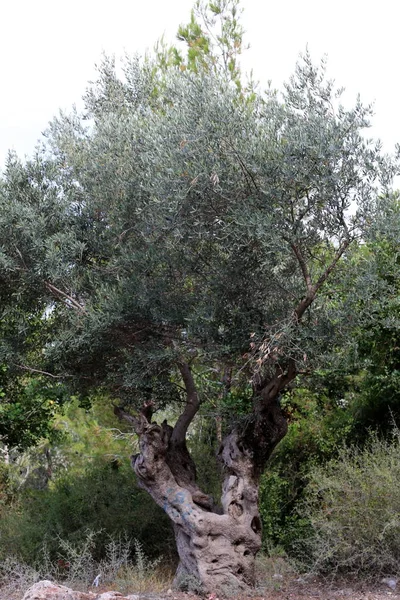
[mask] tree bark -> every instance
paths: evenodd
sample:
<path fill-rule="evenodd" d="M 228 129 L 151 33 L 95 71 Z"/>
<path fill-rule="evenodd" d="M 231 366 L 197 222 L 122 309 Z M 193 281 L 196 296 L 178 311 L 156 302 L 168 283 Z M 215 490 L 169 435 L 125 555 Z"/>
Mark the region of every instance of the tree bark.
<path fill-rule="evenodd" d="M 254 559 L 261 546 L 261 522 L 258 509 L 258 482 L 254 475 L 253 463 L 249 452 L 242 446 L 237 432 L 233 432 L 224 439 L 219 455 L 226 471 L 222 494 L 222 509 L 215 506 L 212 499 L 198 488 L 193 477 L 193 469 L 187 465 L 191 460 L 188 451 L 170 444 L 173 430 L 165 422 L 161 425 L 150 423 L 142 415 L 135 426 L 140 438 L 140 453 L 132 458 L 132 465 L 140 484 L 165 511 L 173 523 L 180 563 L 175 578 L 176 586 L 200 584 L 204 591 L 221 591 L 225 593 L 244 591 L 255 584 Z"/>
<path fill-rule="evenodd" d="M 285 373 L 279 372 L 276 376 L 255 390 L 252 415 L 246 427 L 240 430 L 233 430 L 222 440 L 218 457 L 223 466 L 224 478 L 222 489 L 221 505 L 217 506 L 212 498 L 199 489 L 196 483 L 196 468 L 186 445 L 186 433 L 189 425 L 200 405 L 190 368 L 186 363 L 179 366 L 187 393 L 187 403 L 175 426 L 171 428 L 165 420 L 161 425 L 151 422 L 151 407 L 146 406 L 138 417 L 129 416 L 120 409 L 115 408 L 116 414 L 132 423 L 139 437 L 140 453 L 132 457 L 132 465 L 141 486 L 169 516 L 173 524 L 180 562 L 176 573 L 175 582 L 177 587 L 195 587 L 210 592 L 216 591 L 226 595 L 248 591 L 255 583 L 255 557 L 261 546 L 261 522 L 258 506 L 259 477 L 273 449 L 286 433 L 287 424 L 279 406 L 279 393 L 295 376 L 294 364 L 290 364 Z"/>

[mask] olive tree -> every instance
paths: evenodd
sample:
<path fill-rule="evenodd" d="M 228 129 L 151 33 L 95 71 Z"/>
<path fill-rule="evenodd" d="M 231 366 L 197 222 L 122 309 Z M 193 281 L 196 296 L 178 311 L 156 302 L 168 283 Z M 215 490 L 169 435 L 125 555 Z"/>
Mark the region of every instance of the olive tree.
<path fill-rule="evenodd" d="M 325 79 L 323 65 L 316 68 L 306 54 L 281 94 L 270 91 L 245 95 L 224 71 L 165 68 L 162 74 L 147 61 L 126 60 L 123 78 L 117 76 L 113 60 L 106 59 L 85 97 L 85 111 L 59 115 L 51 124 L 43 144 L 25 165 L 11 155 L 0 188 L 2 311 L 5 320 L 14 305 L 30 306 L 42 324 L 32 332 L 24 319 L 10 329 L 6 356 L 11 368 L 22 368 L 63 380 L 82 395 L 100 388 L 112 397 L 116 415 L 131 422 L 140 439 L 140 453 L 131 459 L 139 483 L 166 512 L 173 523 L 180 560 L 176 582 L 195 576 L 206 589 L 241 590 L 254 584 L 254 559 L 261 545 L 261 524 L 258 509 L 258 480 L 272 452 L 287 431 L 287 421 L 279 403 L 282 394 L 295 379 L 320 361 L 335 332 L 328 308 L 320 293 L 353 241 L 361 236 L 373 213 L 375 200 L 388 186 L 395 167 L 363 133 L 372 110 L 358 102 L 351 110 L 342 107 L 333 84 Z M 207 371 L 216 399 L 224 388 L 246 395 L 245 412 L 225 420 L 218 457 L 224 476 L 220 503 L 207 494 L 196 484 L 196 468 L 187 446 L 188 431 L 204 399 L 200 382 Z M 157 411 L 173 404 L 178 415 L 175 423 L 157 422 Z"/>

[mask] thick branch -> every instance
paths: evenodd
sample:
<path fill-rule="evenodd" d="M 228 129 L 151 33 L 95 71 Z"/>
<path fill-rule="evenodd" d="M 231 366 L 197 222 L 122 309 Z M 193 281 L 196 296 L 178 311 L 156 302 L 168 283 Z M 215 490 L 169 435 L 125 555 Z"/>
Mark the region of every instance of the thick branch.
<path fill-rule="evenodd" d="M 308 293 L 310 293 L 312 289 L 312 283 L 311 276 L 308 269 L 306 262 L 302 253 L 299 247 L 295 244 L 291 242 L 291 247 L 297 258 L 301 268 L 305 282 L 307 287 Z"/>
<path fill-rule="evenodd" d="M 294 312 L 295 322 L 299 323 L 302 317 L 307 309 L 312 303 L 315 298 L 315 294 L 312 289 L 311 292 L 304 297 L 301 301 L 296 308 Z"/>
<path fill-rule="evenodd" d="M 188 428 L 194 417 L 198 411 L 200 406 L 200 402 L 199 398 L 190 367 L 187 363 L 181 362 L 178 365 L 184 384 L 186 392 L 186 404 L 182 413 L 175 424 L 171 438 L 171 442 L 176 444 L 184 442 Z"/>
<path fill-rule="evenodd" d="M 136 417 L 134 417 L 128 413 L 126 412 L 121 408 L 115 405 L 114 406 L 114 414 L 121 420 L 123 419 L 130 423 L 136 431 L 140 422 L 140 418 Z"/>
<path fill-rule="evenodd" d="M 255 474 L 260 473 L 275 446 L 287 432 L 287 423 L 279 405 L 279 395 L 297 375 L 296 362 L 292 357 L 284 370 L 277 365 L 275 374 L 269 381 L 265 380 L 255 388 L 254 405 L 254 427 L 249 429 L 247 436 L 248 446 L 254 449 L 254 456 Z M 346 249 L 350 245 L 350 240 L 345 240 L 337 251 L 335 257 L 316 283 L 310 286 L 312 280 L 308 278 L 308 271 L 300 251 L 293 244 L 292 246 L 301 266 L 308 290 L 307 295 L 303 298 L 294 311 L 295 323 L 298 325 L 304 313 L 314 300 L 318 291 L 334 269 Z"/>
<path fill-rule="evenodd" d="M 185 438 L 172 440 L 173 428 L 165 421 L 160 425 L 150 422 L 146 415 L 147 403 L 138 416 L 132 416 L 119 407 L 114 405 L 114 414 L 132 425 L 140 440 L 140 453 L 132 457 L 132 465 L 140 481 L 140 485 L 149 491 L 158 477 L 160 468 L 169 480 L 169 488 L 180 486 L 189 492 L 194 503 L 207 511 L 215 510 L 214 502 L 212 498 L 200 490 L 196 483 L 196 470 L 195 465 L 186 447 Z M 174 479 L 172 482 L 171 475 Z"/>
<path fill-rule="evenodd" d="M 262 404 L 264 404 L 272 399 L 276 399 L 280 392 L 296 377 L 297 373 L 295 359 L 289 359 L 287 369 L 279 372 L 279 368 L 278 367 L 275 376 L 271 379 L 259 390 L 258 394 Z"/>

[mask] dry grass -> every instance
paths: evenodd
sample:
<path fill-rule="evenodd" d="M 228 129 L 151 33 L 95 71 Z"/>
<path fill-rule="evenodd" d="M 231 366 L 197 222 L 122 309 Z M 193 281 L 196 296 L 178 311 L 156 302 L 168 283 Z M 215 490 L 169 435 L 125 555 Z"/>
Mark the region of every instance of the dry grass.
<path fill-rule="evenodd" d="M 78 546 L 64 540 L 59 540 L 61 551 L 57 560 L 51 560 L 45 544 L 43 546 L 40 558 L 34 567 L 28 565 L 15 557 L 8 557 L 0 562 L 0 599 L 9 600 L 22 597 L 26 590 L 33 584 L 41 580 L 47 579 L 79 591 L 95 591 L 99 589 L 113 589 L 124 594 L 134 593 L 163 592 L 171 587 L 174 570 L 172 566 L 165 562 L 161 565 L 161 559 L 151 560 L 147 558 L 139 541 L 120 537 L 110 539 L 106 547 L 106 557 L 99 562 L 95 561 L 92 553 L 96 534 L 89 531 L 84 541 Z M 96 578 L 98 586 L 92 586 Z"/>
<path fill-rule="evenodd" d="M 110 544 L 107 558 L 100 563 L 92 563 L 75 549 L 75 559 L 90 567 L 89 574 L 75 564 L 70 576 L 61 574 L 59 565 L 53 565 L 53 572 L 49 574 L 49 563 L 42 559 L 42 569 L 33 568 L 11 557 L 0 562 L 0 600 L 20 600 L 28 588 L 34 583 L 43 579 L 49 579 L 80 591 L 106 592 L 113 589 L 124 595 L 137 594 L 143 599 L 162 600 L 199 600 L 200 596 L 190 593 L 170 591 L 174 575 L 174 565 L 159 562 L 157 564 L 147 559 L 139 543 L 135 542 L 135 561 L 130 561 L 126 540 L 112 540 Z M 231 596 L 232 600 L 400 600 L 399 590 L 392 591 L 377 578 L 374 582 L 365 580 L 344 578 L 340 580 L 300 574 L 285 556 L 271 556 L 259 555 L 256 565 L 258 583 L 251 596 Z M 98 587 L 92 587 L 93 567 L 95 566 L 100 576 Z M 205 595 L 205 600 L 217 600 L 217 595 Z"/>
<path fill-rule="evenodd" d="M 141 574 L 134 565 L 128 565 L 119 569 L 112 581 L 108 578 L 104 581 L 100 578 L 98 588 L 87 584 L 87 580 L 74 579 L 73 583 L 67 578 L 59 579 L 47 576 L 14 559 L 8 559 L 0 564 L 1 573 L 0 586 L 0 600 L 20 600 L 28 588 L 35 583 L 44 579 L 48 579 L 79 591 L 86 591 L 100 592 L 112 589 L 123 594 L 160 594 L 164 596 L 166 591 L 171 588 L 174 573 L 172 567 L 158 565 L 152 573 Z"/>
<path fill-rule="evenodd" d="M 124 594 L 164 593 L 172 586 L 172 582 L 174 575 L 174 570 L 170 565 L 163 566 L 158 564 L 151 572 L 141 573 L 138 571 L 135 565 L 129 565 L 120 569 L 117 573 L 113 582 L 110 582 L 111 587 Z"/>
<path fill-rule="evenodd" d="M 35 569 L 13 557 L 7 557 L 6 559 L 0 562 L 0 600 L 12 600 L 21 598 L 24 592 L 34 583 L 40 580 L 40 573 Z"/>

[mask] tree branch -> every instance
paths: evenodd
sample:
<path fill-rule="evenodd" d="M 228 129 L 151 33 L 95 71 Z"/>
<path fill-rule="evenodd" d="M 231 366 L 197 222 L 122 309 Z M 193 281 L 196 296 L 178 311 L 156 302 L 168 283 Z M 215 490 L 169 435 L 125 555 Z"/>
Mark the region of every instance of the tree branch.
<path fill-rule="evenodd" d="M 351 243 L 351 239 L 346 239 L 339 248 L 334 259 L 331 264 L 330 264 L 314 286 L 313 288 L 314 292 L 314 296 L 329 276 L 333 270 L 343 254 Z"/>
<path fill-rule="evenodd" d="M 336 266 L 341 257 L 351 242 L 351 239 L 346 239 L 339 248 L 336 254 L 334 259 L 317 281 L 316 284 L 312 285 L 307 294 L 301 301 L 295 309 L 294 314 L 296 322 L 300 322 L 303 315 L 307 308 L 311 305 L 314 300 L 316 296 L 318 291 L 327 279 Z"/>
<path fill-rule="evenodd" d="M 281 370 L 280 374 L 278 371 L 272 378 L 268 380 L 268 383 L 264 383 L 264 385 L 259 387 L 259 396 L 262 400 L 262 404 L 276 398 L 281 391 L 296 377 L 297 373 L 295 361 L 293 358 L 289 358 L 288 365 L 286 371 Z"/>
<path fill-rule="evenodd" d="M 15 366 L 26 371 L 28 371 L 34 373 L 40 374 L 56 379 L 61 379 L 67 377 L 72 377 L 72 375 L 66 375 L 68 374 L 62 375 L 55 375 L 49 372 L 48 372 L 30 367 L 26 366 L 27 365 L 17 364 L 15 362 Z"/>
<path fill-rule="evenodd" d="M 179 362 L 178 367 L 183 380 L 186 392 L 186 404 L 174 427 L 171 438 L 171 443 L 184 443 L 188 428 L 194 417 L 198 411 L 200 406 L 200 402 L 190 367 L 186 362 Z"/>
<path fill-rule="evenodd" d="M 23 265 L 23 269 L 24 271 L 28 271 L 29 270 L 27 266 L 25 261 L 21 252 L 17 246 L 15 246 L 16 251 Z"/>
<path fill-rule="evenodd" d="M 85 308 L 76 300 L 71 296 L 56 287 L 52 284 L 46 280 L 45 284 L 46 288 L 51 292 L 57 296 L 67 300 L 72 304 L 72 307 L 76 309 L 82 313 L 86 313 Z"/>
<path fill-rule="evenodd" d="M 251 186 L 249 182 L 253 184 L 254 188 L 259 195 L 260 191 L 254 176 L 248 168 L 242 159 L 239 153 L 234 146 L 232 142 L 228 139 L 228 144 L 232 150 L 236 157 L 238 161 L 243 174 L 245 178 L 250 191 L 251 191 Z"/>
<path fill-rule="evenodd" d="M 135 417 L 126 412 L 120 407 L 116 405 L 114 405 L 114 409 L 113 410 L 115 415 L 121 420 L 125 420 L 131 425 L 132 425 L 136 433 L 138 433 L 137 428 L 138 430 L 138 426 L 140 426 L 141 420 L 143 420 L 146 418 L 143 416 L 139 417 Z"/>
<path fill-rule="evenodd" d="M 296 244 L 292 243 L 290 245 L 297 258 L 300 265 L 307 288 L 309 293 L 312 289 L 312 283 L 311 276 L 308 269 L 306 262 L 302 253 L 299 247 Z"/>
<path fill-rule="evenodd" d="M 300 322 L 302 317 L 309 306 L 311 305 L 315 298 L 316 292 L 314 293 L 313 288 L 301 301 L 297 306 L 295 310 L 294 309 L 294 314 L 295 322 L 298 323 Z"/>

